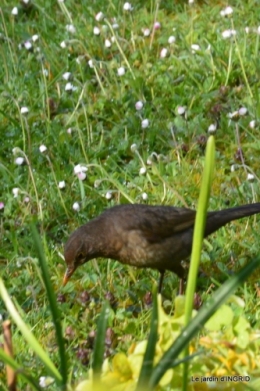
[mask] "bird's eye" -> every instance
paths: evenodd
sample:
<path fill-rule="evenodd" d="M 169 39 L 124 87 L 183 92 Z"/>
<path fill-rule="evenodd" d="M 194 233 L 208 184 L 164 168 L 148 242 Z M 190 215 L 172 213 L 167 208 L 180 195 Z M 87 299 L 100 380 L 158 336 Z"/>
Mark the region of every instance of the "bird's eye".
<path fill-rule="evenodd" d="M 84 255 L 81 251 L 80 253 L 78 253 L 75 259 L 75 262 L 77 266 L 84 263 L 85 259 Z"/>

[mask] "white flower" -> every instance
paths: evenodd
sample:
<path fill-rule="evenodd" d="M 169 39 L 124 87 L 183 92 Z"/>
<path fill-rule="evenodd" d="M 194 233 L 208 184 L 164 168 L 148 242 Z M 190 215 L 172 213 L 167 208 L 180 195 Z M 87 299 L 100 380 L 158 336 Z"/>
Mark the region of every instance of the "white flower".
<path fill-rule="evenodd" d="M 2 202 L 0 202 L 0 210 L 3 210 L 5 206 L 6 205 Z"/>
<path fill-rule="evenodd" d="M 30 202 L 30 198 L 27 196 L 25 196 L 23 201 L 26 203 L 29 203 Z"/>
<path fill-rule="evenodd" d="M 118 76 L 123 76 L 125 73 L 125 68 L 123 67 L 119 67 L 121 68 L 118 68 L 117 72 Z"/>
<path fill-rule="evenodd" d="M 141 110 L 143 107 L 143 102 L 141 101 L 137 101 L 135 104 L 136 111 L 137 110 Z"/>
<path fill-rule="evenodd" d="M 145 202 L 148 198 L 148 197 L 147 193 L 143 192 L 145 193 L 142 193 L 142 198 Z"/>
<path fill-rule="evenodd" d="M 234 163 L 233 166 L 232 164 L 230 168 L 231 172 L 234 172 L 236 170 L 236 166 Z"/>
<path fill-rule="evenodd" d="M 72 128 L 68 128 L 67 130 L 67 134 L 71 134 L 72 132 Z"/>
<path fill-rule="evenodd" d="M 226 30 L 222 32 L 222 36 L 224 39 L 231 38 L 231 37 L 236 35 L 237 34 L 236 30 L 235 30 L 230 29 Z"/>
<path fill-rule="evenodd" d="M 64 49 L 65 47 L 66 49 L 66 41 L 62 41 L 60 44 L 60 47 Z"/>
<path fill-rule="evenodd" d="M 69 92 L 72 91 L 76 91 L 77 89 L 76 85 L 75 87 L 71 82 L 67 82 L 69 83 L 66 83 L 65 87 L 65 91 Z"/>
<path fill-rule="evenodd" d="M 248 172 L 247 179 L 248 181 L 253 182 L 254 181 L 255 177 L 253 174 L 249 173 Z"/>
<path fill-rule="evenodd" d="M 149 125 L 149 120 L 148 119 L 144 119 L 143 121 L 142 119 L 141 125 L 143 129 L 148 127 Z"/>
<path fill-rule="evenodd" d="M 34 35 L 33 35 L 31 39 L 32 39 L 33 42 L 36 42 L 39 38 L 40 37 L 36 34 Z"/>
<path fill-rule="evenodd" d="M 146 38 L 147 37 L 149 36 L 151 32 L 149 28 L 145 28 L 143 29 L 142 30 L 143 34 Z"/>
<path fill-rule="evenodd" d="M 79 164 L 75 166 L 74 169 L 74 174 L 76 174 L 76 175 L 82 172 L 87 172 L 88 170 L 88 168 L 87 167 L 80 164 Z"/>
<path fill-rule="evenodd" d="M 77 213 L 80 209 L 80 204 L 78 202 L 74 202 L 76 203 L 73 203 L 72 207 L 74 211 L 77 211 Z"/>
<path fill-rule="evenodd" d="M 49 74 L 49 73 L 48 69 L 43 69 L 43 74 L 46 78 Z"/>
<path fill-rule="evenodd" d="M 155 22 L 153 27 L 156 31 L 157 30 L 161 28 L 161 24 L 159 22 Z"/>
<path fill-rule="evenodd" d="M 165 58 L 166 57 L 168 52 L 167 48 L 163 48 L 160 53 L 160 58 Z"/>
<path fill-rule="evenodd" d="M 105 46 L 106 48 L 110 48 L 111 46 L 111 41 L 108 39 L 106 39 L 105 42 Z"/>
<path fill-rule="evenodd" d="M 250 121 L 249 126 L 251 129 L 254 129 L 256 124 L 256 122 L 257 121 L 254 120 Z"/>
<path fill-rule="evenodd" d="M 125 11 L 132 11 L 133 9 L 132 5 L 130 4 L 132 3 L 127 2 L 125 4 L 124 2 L 123 9 Z"/>
<path fill-rule="evenodd" d="M 232 7 L 228 6 L 224 9 L 222 11 L 221 9 L 220 15 L 224 17 L 225 16 L 231 15 L 233 12 L 233 11 Z"/>
<path fill-rule="evenodd" d="M 119 28 L 119 24 L 117 23 L 113 23 L 112 26 L 113 29 L 115 30 Z M 114 38 L 114 37 L 113 36 L 113 38 Z"/>
<path fill-rule="evenodd" d="M 250 28 L 249 27 L 245 27 L 245 31 L 247 35 L 250 31 Z"/>
<path fill-rule="evenodd" d="M 18 7 L 14 7 L 11 12 L 11 13 L 13 16 L 17 16 L 18 14 Z"/>
<path fill-rule="evenodd" d="M 100 30 L 96 25 L 93 29 L 94 36 L 95 35 L 100 35 Z"/>
<path fill-rule="evenodd" d="M 189 0 L 188 3 L 189 4 L 193 4 L 194 2 L 194 0 Z"/>
<path fill-rule="evenodd" d="M 86 173 L 86 172 L 88 169 L 87 167 L 83 166 L 80 164 L 79 164 L 74 167 L 74 174 L 78 176 L 77 177 L 82 181 L 85 180 L 87 176 Z"/>
<path fill-rule="evenodd" d="M 103 20 L 104 16 L 105 15 L 101 12 L 98 12 L 95 17 L 96 20 L 99 21 Z"/>
<path fill-rule="evenodd" d="M 79 172 L 77 175 L 78 179 L 82 181 L 86 179 L 87 176 L 85 172 Z"/>
<path fill-rule="evenodd" d="M 141 167 L 139 171 L 140 176 L 141 175 L 144 175 L 146 172 L 147 171 L 145 167 Z"/>
<path fill-rule="evenodd" d="M 93 61 L 91 58 L 88 62 L 89 67 L 92 68 L 94 67 Z"/>
<path fill-rule="evenodd" d="M 170 36 L 168 39 L 168 43 L 171 44 L 176 42 L 176 40 L 175 36 Z"/>
<path fill-rule="evenodd" d="M 42 154 L 43 153 L 47 150 L 47 147 L 46 146 L 42 144 L 41 146 L 40 144 L 39 150 Z"/>
<path fill-rule="evenodd" d="M 186 111 L 186 108 L 183 106 L 178 106 L 177 111 L 178 114 L 180 115 L 184 115 Z"/>
<path fill-rule="evenodd" d="M 109 200 L 112 198 L 112 192 L 110 191 L 108 191 L 105 196 L 106 199 Z"/>
<path fill-rule="evenodd" d="M 260 36 L 260 26 L 258 26 L 257 30 L 257 34 L 259 34 Z"/>
<path fill-rule="evenodd" d="M 20 189 L 18 188 L 13 188 L 12 191 L 14 198 L 17 198 L 20 191 Z"/>
<path fill-rule="evenodd" d="M 69 24 L 67 25 L 66 26 L 66 30 L 70 33 L 74 34 L 76 31 L 76 29 L 74 25 L 70 24 Z"/>
<path fill-rule="evenodd" d="M 191 45 L 192 53 L 194 53 L 200 50 L 200 46 L 197 44 L 193 44 Z"/>
<path fill-rule="evenodd" d="M 18 165 L 22 165 L 25 161 L 26 160 L 22 157 L 17 157 L 15 160 L 15 164 Z"/>
<path fill-rule="evenodd" d="M 41 376 L 39 380 L 39 383 L 40 387 L 45 388 L 47 387 L 54 382 L 54 379 L 50 377 L 46 376 Z M 58 1 L 62 2 L 61 0 Z"/>
<path fill-rule="evenodd" d="M 225 10 L 226 14 L 227 15 L 231 15 L 233 12 L 233 10 L 231 6 L 227 6 Z"/>
<path fill-rule="evenodd" d="M 133 143 L 135 144 L 132 144 L 130 148 L 133 153 L 137 151 L 137 144 Z"/>
<path fill-rule="evenodd" d="M 238 111 L 239 116 L 243 116 L 247 114 L 248 110 L 244 107 L 241 107 Z"/>
<path fill-rule="evenodd" d="M 29 41 L 25 41 L 24 44 L 24 46 L 28 51 L 32 49 L 32 43 Z"/>
<path fill-rule="evenodd" d="M 63 180 L 64 181 L 60 181 L 58 185 L 58 186 L 60 189 L 64 189 L 65 187 L 65 181 Z"/>
<path fill-rule="evenodd" d="M 222 32 L 222 36 L 225 40 L 226 39 L 231 37 L 231 30 L 229 29 L 230 30 L 226 30 Z"/>
<path fill-rule="evenodd" d="M 208 128 L 208 133 L 213 134 L 215 133 L 217 128 L 216 124 L 211 124 Z"/>
<path fill-rule="evenodd" d="M 66 81 L 70 79 L 71 77 L 71 72 L 65 72 L 62 76 L 65 81 L 66 79 Z"/>
<path fill-rule="evenodd" d="M 30 110 L 26 107 L 21 107 L 20 111 L 22 115 L 23 114 L 27 114 L 29 111 Z"/>

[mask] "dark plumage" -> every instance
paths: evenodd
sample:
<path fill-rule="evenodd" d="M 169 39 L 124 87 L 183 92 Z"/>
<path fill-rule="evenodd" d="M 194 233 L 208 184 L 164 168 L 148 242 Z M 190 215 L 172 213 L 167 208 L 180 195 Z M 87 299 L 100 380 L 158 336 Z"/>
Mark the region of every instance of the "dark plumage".
<path fill-rule="evenodd" d="M 167 206 L 150 206 L 137 204 L 116 206 L 108 209 L 100 215 L 74 231 L 69 238 L 65 246 L 65 260 L 67 267 L 63 282 L 64 286 L 77 267 L 94 258 L 102 257 L 117 260 L 123 263 L 138 267 L 151 268 L 159 270 L 162 277 L 165 270 L 170 270 L 182 278 L 184 277 L 184 270 L 181 264 L 191 253 L 193 233 L 196 211 L 186 208 L 178 208 Z M 217 211 L 208 212 L 204 237 L 209 235 L 233 220 L 252 215 L 260 212 L 260 202 Z M 159 290 L 160 292 L 162 282 L 161 278 Z"/>

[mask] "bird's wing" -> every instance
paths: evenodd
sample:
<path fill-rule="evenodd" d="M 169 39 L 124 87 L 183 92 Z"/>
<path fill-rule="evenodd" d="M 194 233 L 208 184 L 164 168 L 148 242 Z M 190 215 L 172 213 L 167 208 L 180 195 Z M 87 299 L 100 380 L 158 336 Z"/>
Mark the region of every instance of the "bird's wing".
<path fill-rule="evenodd" d="M 130 207 L 124 209 L 124 219 L 120 219 L 120 226 L 128 231 L 135 230 L 139 230 L 143 237 L 145 237 L 148 242 L 159 242 L 164 239 L 194 226 L 196 211 L 186 208 L 179 208 L 164 206 L 155 206 L 133 205 Z"/>

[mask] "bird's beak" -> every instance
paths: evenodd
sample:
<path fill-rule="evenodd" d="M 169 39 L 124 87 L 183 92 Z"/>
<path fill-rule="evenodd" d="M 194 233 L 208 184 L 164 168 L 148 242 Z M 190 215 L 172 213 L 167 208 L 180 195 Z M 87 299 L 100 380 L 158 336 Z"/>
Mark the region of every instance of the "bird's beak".
<path fill-rule="evenodd" d="M 75 269 L 76 268 L 67 268 L 63 278 L 63 286 L 65 286 L 69 280 L 72 274 L 74 273 Z"/>

